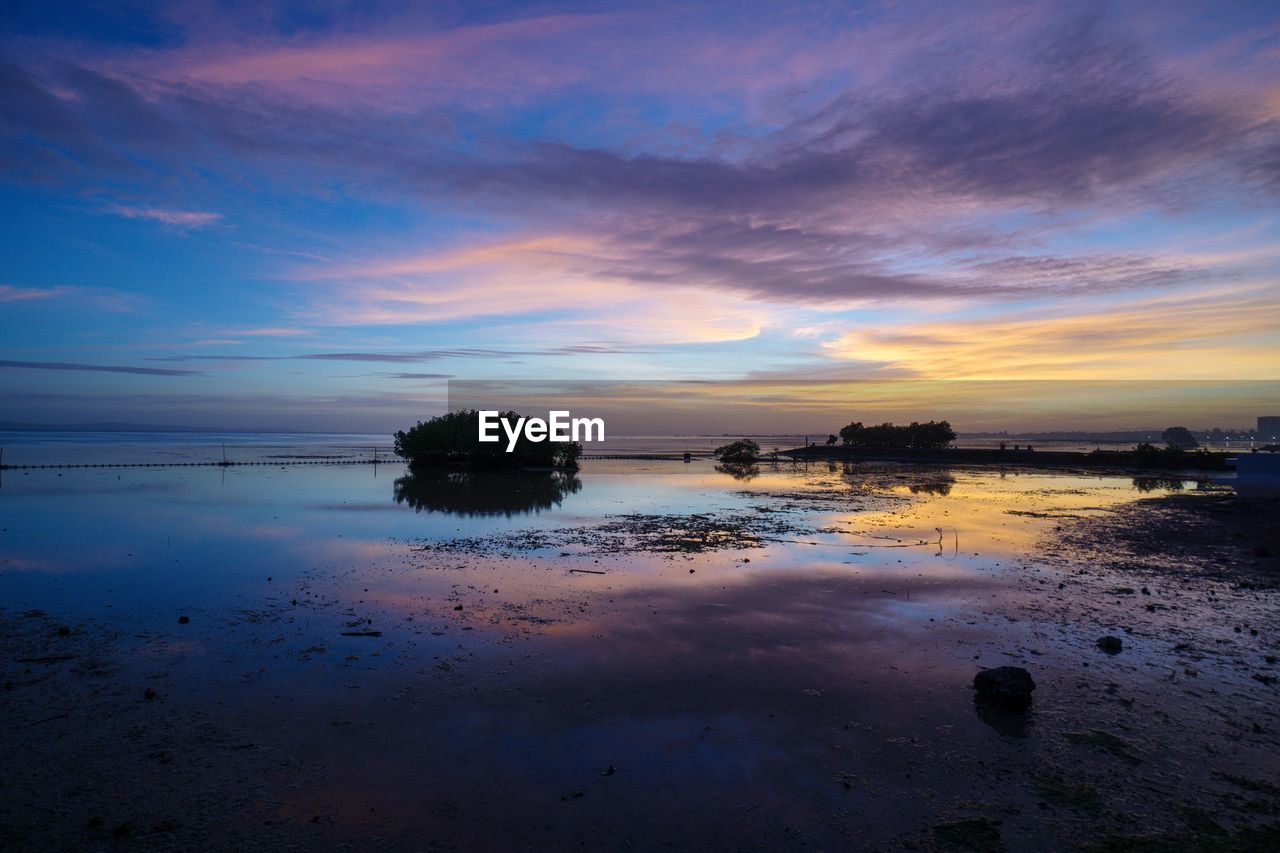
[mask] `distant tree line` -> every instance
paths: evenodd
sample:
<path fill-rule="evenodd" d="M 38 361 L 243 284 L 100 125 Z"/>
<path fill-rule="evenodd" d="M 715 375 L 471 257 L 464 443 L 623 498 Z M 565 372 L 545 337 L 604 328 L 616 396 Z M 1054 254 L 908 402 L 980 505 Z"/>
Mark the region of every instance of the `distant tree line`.
<path fill-rule="evenodd" d="M 887 422 L 877 425 L 865 426 L 860 422 L 853 422 L 839 430 L 838 435 L 843 445 L 853 447 L 884 449 L 942 449 L 956 439 L 956 434 L 947 420 L 920 423 L 914 421 L 907 425 L 897 425 Z"/>
<path fill-rule="evenodd" d="M 1212 453 L 1203 448 L 1191 450 L 1172 444 L 1162 447 L 1144 442 L 1135 447 L 1132 457 L 1133 464 L 1140 468 L 1194 469 L 1201 470 L 1221 470 L 1225 468 L 1225 454 Z"/>
<path fill-rule="evenodd" d="M 1234 440 L 1251 436 L 1256 435 L 1258 431 L 1254 428 L 1242 429 L 1224 429 L 1217 427 L 1210 430 L 1202 431 L 1206 440 L 1216 443 L 1228 440 Z"/>

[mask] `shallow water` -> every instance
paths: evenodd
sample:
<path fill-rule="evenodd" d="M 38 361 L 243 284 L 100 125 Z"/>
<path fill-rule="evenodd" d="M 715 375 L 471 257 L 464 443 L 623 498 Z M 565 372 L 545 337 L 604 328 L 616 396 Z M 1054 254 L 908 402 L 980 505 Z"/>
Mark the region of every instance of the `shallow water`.
<path fill-rule="evenodd" d="M 31 764 L 50 765 L 77 754 L 87 777 L 69 813 L 184 826 L 144 837 L 172 843 L 231 838 L 247 818 L 278 840 L 335 843 L 372 833 L 394 847 L 432 838 L 446 846 L 828 846 L 864 842 L 890 846 L 952 819 L 998 815 L 1007 842 L 1026 845 L 1077 839 L 1100 827 L 1123 828 L 1134 810 L 1158 828 L 1177 820 L 1177 796 L 1203 806 L 1200 788 L 1179 794 L 1182 778 L 1212 776 L 1205 749 L 1246 777 L 1274 766 L 1274 742 L 1252 750 L 1198 700 L 1169 701 L 1166 674 L 1178 656 L 1134 615 L 1084 583 L 1116 586 L 1114 578 L 1079 579 L 1080 567 L 1038 564 L 1039 551 L 1054 528 L 1166 490 L 1197 489 L 1197 482 L 1011 470 L 812 464 L 724 471 L 707 462 L 591 461 L 576 476 L 544 473 L 408 477 L 397 465 L 5 472 L 0 488 L 0 601 L 11 622 L 71 625 L 71 637 L 42 640 L 41 651 L 87 657 L 109 670 L 22 673 L 43 703 L 69 708 L 62 736 L 26 746 Z M 1033 714 L 1011 719 L 973 705 L 969 682 L 979 666 L 1026 664 L 1041 682 Z M 1266 686 L 1224 665 L 1208 689 L 1231 700 L 1231 713 L 1265 721 Z M 1050 825 L 1031 818 L 1061 779 L 1111 798 L 1104 810 L 1067 809 Z M 1136 765 L 1067 736 L 1093 730 L 1122 731 L 1148 782 L 1114 789 L 1106 782 Z M 242 803 L 199 819 L 162 817 L 245 777 L 256 781 Z M 1097 634 L 1127 627 L 1128 652 L 1113 659 L 1092 648 Z M 1265 623 L 1273 600 L 1213 604 Z M 172 803 L 133 795 L 159 775 L 172 778 Z M 1180 630 L 1209 635 L 1218 628 L 1185 605 Z M 133 727 L 152 732 L 148 750 L 112 737 Z M 184 729 L 195 721 L 223 732 L 227 747 Z M 19 800 L 8 820 L 41 837 Z M 135 760 L 137 778 L 108 769 Z M 143 686 L 159 691 L 159 702 L 138 701 Z M 107 730 L 83 742 L 96 717 Z"/>
<path fill-rule="evenodd" d="M 406 541 L 519 536 L 522 531 L 586 527 L 623 514 L 739 514 L 774 508 L 807 528 L 842 527 L 780 542 L 766 541 L 756 559 L 772 568 L 856 566 L 858 571 L 924 571 L 949 575 L 990 567 L 1030 543 L 1046 525 L 1041 518 L 1011 515 L 1050 495 L 1061 511 L 1090 512 L 1138 495 L 1131 478 L 972 471 L 956 474 L 883 465 L 834 469 L 827 465 L 779 466 L 745 479 L 716 471 L 710 463 L 600 461 L 575 474 L 472 474 L 438 479 L 408 477 L 401 466 L 309 466 L 270 468 L 119 470 L 112 469 L 9 471 L 0 479 L 0 589 L 10 606 L 93 613 L 110 606 L 132 618 L 140 609 L 252 605 L 270 576 L 278 589 L 319 568 L 358 572 L 375 560 L 403 554 Z M 886 550 L 882 537 L 929 543 Z M 710 549 L 697 562 L 723 563 L 722 554 Z M 876 501 L 857 493 L 872 483 L 878 491 Z M 645 567 L 632 565 L 623 574 L 646 573 Z M 562 549 L 531 549 L 533 556 Z"/>

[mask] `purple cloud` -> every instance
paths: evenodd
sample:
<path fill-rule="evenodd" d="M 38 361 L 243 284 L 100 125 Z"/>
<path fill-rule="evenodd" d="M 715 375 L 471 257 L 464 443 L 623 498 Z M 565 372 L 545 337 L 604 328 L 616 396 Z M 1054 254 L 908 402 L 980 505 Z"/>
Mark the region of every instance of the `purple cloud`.
<path fill-rule="evenodd" d="M 88 364 L 64 362 L 0 360 L 0 368 L 66 371 L 101 372 L 159 376 L 189 376 L 202 375 L 200 371 L 177 369 Z"/>
<path fill-rule="evenodd" d="M 852 55 L 836 39 L 818 44 L 790 19 L 767 36 L 733 27 L 716 35 L 716 54 L 739 75 L 687 81 L 698 98 L 732 92 L 737 111 L 728 127 L 690 133 L 703 142 L 682 155 L 662 143 L 636 146 L 634 136 L 612 134 L 591 145 L 574 133 L 513 133 L 511 111 L 574 86 L 591 91 L 671 93 L 677 80 L 647 60 L 689 46 L 693 67 L 705 63 L 706 34 L 667 38 L 652 18 L 567 15 L 444 30 L 411 22 L 401 34 L 262 36 L 251 44 L 198 41 L 172 49 L 56 62 L 32 59 L 0 68 L 0 98 L 7 128 L 0 155 L 11 178 L 74 181 L 85 167 L 147 185 L 202 171 L 240 181 L 247 167 L 271 183 L 344 184 L 373 199 L 466 208 L 550 231 L 589 234 L 599 250 L 562 260 L 577 273 L 646 286 L 678 285 L 731 291 L 757 299 L 801 303 L 889 299 L 1019 297 L 1181 284 L 1190 275 L 1159 255 L 1134 251 L 1056 256 L 1043 243 L 1095 216 L 1177 209 L 1212 201 L 1227 192 L 1268 197 L 1280 181 L 1280 126 L 1243 74 L 1210 74 L 1166 54 L 1135 22 L 1087 11 L 1069 18 L 1039 9 L 1021 16 L 978 10 L 958 21 L 954 40 L 898 21 L 879 33 L 911 32 L 896 48 L 872 27 L 849 31 Z M 626 75 L 596 82 L 611 65 L 609 50 L 592 47 L 572 56 L 554 48 L 560 38 L 588 30 L 627 59 Z M 218 215 L 158 204 L 122 209 L 182 227 L 208 224 Z M 752 117 L 742 100 L 759 92 L 764 115 Z M 790 69 L 776 76 L 763 71 L 762 56 Z M 369 355 L 336 353 L 308 357 L 370 361 Z M 620 106 L 605 118 L 624 123 Z"/>

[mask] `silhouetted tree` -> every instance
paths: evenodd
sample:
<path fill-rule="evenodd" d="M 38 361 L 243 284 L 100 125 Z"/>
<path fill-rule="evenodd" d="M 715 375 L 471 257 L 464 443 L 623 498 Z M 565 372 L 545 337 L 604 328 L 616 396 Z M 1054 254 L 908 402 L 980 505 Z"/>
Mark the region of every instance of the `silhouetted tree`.
<path fill-rule="evenodd" d="M 714 449 L 714 454 L 721 462 L 732 463 L 749 463 L 759 459 L 760 449 L 757 443 L 749 439 L 743 439 Z"/>
<path fill-rule="evenodd" d="M 1134 466 L 1140 468 L 1154 468 L 1208 470 L 1225 470 L 1226 453 L 1213 453 L 1203 448 L 1187 451 L 1175 446 L 1157 447 L 1149 443 L 1143 443 L 1136 446 L 1133 452 L 1132 459 Z"/>
<path fill-rule="evenodd" d="M 445 414 L 417 424 L 408 430 L 395 433 L 395 453 L 408 461 L 411 468 L 463 465 L 478 467 L 554 467 L 576 468 L 578 459 L 582 452 L 582 445 L 576 442 L 530 441 L 521 434 L 511 452 L 507 452 L 508 442 L 504 433 L 498 442 L 480 442 L 479 437 L 479 413 L 475 410 L 463 410 Z M 499 413 L 501 418 L 513 424 L 521 417 L 513 411 Z"/>
<path fill-rule="evenodd" d="M 942 449 L 955 440 L 956 436 L 948 421 L 915 422 L 901 427 L 888 422 L 872 426 L 865 426 L 860 422 L 851 423 L 838 432 L 845 445 L 879 449 L 889 448 Z"/>
<path fill-rule="evenodd" d="M 861 434 L 864 428 L 862 422 L 853 422 L 839 430 L 838 434 L 844 445 L 856 445 Z"/>
<path fill-rule="evenodd" d="M 1161 435 L 1161 439 L 1167 443 L 1170 447 L 1174 447 L 1185 450 L 1194 449 L 1200 446 L 1199 442 L 1187 428 L 1180 426 L 1176 426 L 1165 429 Z"/>

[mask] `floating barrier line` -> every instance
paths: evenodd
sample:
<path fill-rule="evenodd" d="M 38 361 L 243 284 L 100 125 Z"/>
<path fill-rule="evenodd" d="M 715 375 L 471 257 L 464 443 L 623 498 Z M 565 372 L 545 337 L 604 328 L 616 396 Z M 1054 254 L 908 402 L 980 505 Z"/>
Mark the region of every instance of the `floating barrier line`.
<path fill-rule="evenodd" d="M 257 467 L 315 465 L 371 465 L 404 464 L 400 459 L 366 458 L 362 459 L 295 459 L 268 461 L 243 461 L 223 460 L 189 462 L 75 463 L 11 464 L 0 465 L 0 470 L 72 469 L 133 468 L 231 467 Z M 631 460 L 678 461 L 684 458 L 683 453 L 667 454 L 592 454 L 579 457 L 584 460 Z M 691 453 L 691 458 L 710 458 L 710 454 Z"/>
<path fill-rule="evenodd" d="M 371 459 L 323 459 L 301 460 L 251 461 L 160 462 L 156 463 L 56 463 L 34 464 L 12 464 L 0 465 L 0 470 L 65 469 L 132 468 L 217 467 L 252 467 L 314 465 L 371 465 L 389 464 L 388 460 Z"/>

